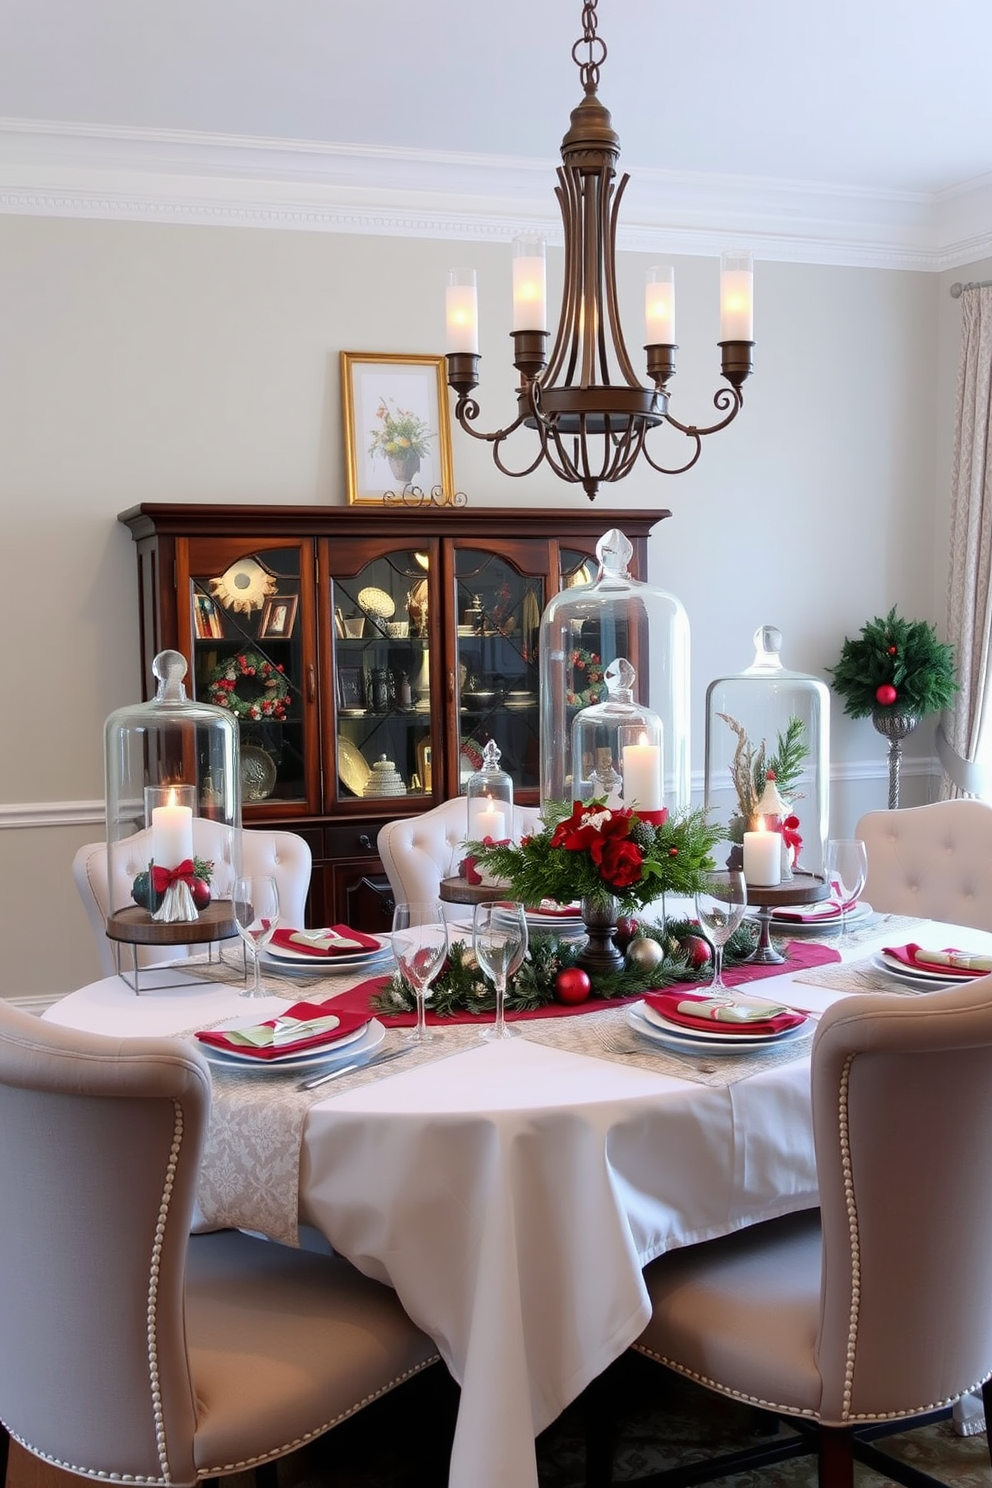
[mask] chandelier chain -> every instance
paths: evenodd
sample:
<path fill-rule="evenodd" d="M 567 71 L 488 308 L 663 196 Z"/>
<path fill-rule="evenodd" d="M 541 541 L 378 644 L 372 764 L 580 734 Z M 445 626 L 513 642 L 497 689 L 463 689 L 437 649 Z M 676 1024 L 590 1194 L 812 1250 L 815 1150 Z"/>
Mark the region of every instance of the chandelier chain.
<path fill-rule="evenodd" d="M 607 46 L 597 32 L 596 0 L 589 0 L 582 7 L 583 36 L 574 43 L 571 55 L 579 70 L 580 78 L 586 94 L 595 93 L 598 87 L 600 76 L 600 69 L 607 56 Z M 587 48 L 587 58 L 580 60 L 582 48 Z"/>

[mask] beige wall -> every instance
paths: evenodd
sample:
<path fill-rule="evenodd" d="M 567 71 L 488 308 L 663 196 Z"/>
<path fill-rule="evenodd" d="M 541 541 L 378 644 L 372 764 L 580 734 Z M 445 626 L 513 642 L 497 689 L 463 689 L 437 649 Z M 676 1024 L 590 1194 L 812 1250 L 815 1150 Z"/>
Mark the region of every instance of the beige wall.
<path fill-rule="evenodd" d="M 139 698 L 134 553 L 116 513 L 141 500 L 333 503 L 345 501 L 336 353 L 341 350 L 441 351 L 444 275 L 450 265 L 472 261 L 480 274 L 484 425 L 505 421 L 513 405 L 509 349 L 509 247 L 324 234 L 0 216 L 0 545 L 7 666 L 0 752 L 0 907 L 8 997 L 66 989 L 97 974 L 69 871 L 75 845 L 101 836 L 102 725 L 110 710 Z M 823 674 L 846 635 L 894 603 L 911 615 L 943 620 L 947 470 L 958 308 L 946 293 L 951 276 L 758 262 L 756 370 L 739 423 L 712 441 L 694 472 L 672 479 L 639 472 L 599 500 L 605 515 L 614 507 L 672 507 L 653 544 L 650 577 L 684 600 L 693 634 L 693 768 L 702 770 L 702 698 L 710 678 L 748 665 L 755 626 L 774 622 L 785 632 L 787 665 Z M 677 259 L 680 359 L 672 410 L 683 422 L 709 422 L 717 377 L 717 263 L 711 259 Z M 837 717 L 833 729 L 835 831 L 849 831 L 861 810 L 885 804 L 884 744 L 870 727 Z M 486 451 L 455 431 L 456 482 L 477 505 L 586 503 L 546 474 L 515 483 L 494 472 Z M 641 284 L 648 257 L 628 254 L 621 261 L 621 293 L 634 363 L 639 365 Z M 906 803 L 925 798 L 930 741 L 924 729 L 909 747 L 922 762 L 904 783 Z M 21 827 L 26 806 L 44 806 L 54 825 Z"/>

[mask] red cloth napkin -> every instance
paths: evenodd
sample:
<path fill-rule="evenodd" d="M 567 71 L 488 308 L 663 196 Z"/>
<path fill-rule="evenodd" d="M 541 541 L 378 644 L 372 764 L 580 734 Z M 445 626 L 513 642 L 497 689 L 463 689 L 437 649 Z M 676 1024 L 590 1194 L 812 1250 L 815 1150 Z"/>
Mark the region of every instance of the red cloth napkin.
<path fill-rule="evenodd" d="M 790 942 L 787 948 L 788 960 L 785 965 L 744 965 L 724 970 L 726 984 L 736 986 L 793 971 L 837 962 L 843 959 L 836 949 L 813 942 Z M 362 1012 L 366 1017 L 375 1016 L 388 1027 L 409 1027 L 416 1023 L 414 1012 L 390 1014 L 371 1011 L 371 1001 L 390 980 L 389 974 L 369 979 L 333 998 L 334 1008 Z M 607 1002 L 594 997 L 578 1005 L 551 1004 L 538 1009 L 522 1011 L 507 1010 L 507 1021 L 573 1016 L 600 1011 L 609 1006 L 620 1007 L 640 1000 L 645 994 L 639 992 Z M 426 1009 L 427 1024 L 443 1027 L 459 1023 L 483 1024 L 494 1020 L 494 1012 L 478 1014 L 465 1011 L 441 1018 L 432 1011 L 428 1001 Z M 699 994 L 698 984 L 675 984 L 681 1000 Z M 707 1025 L 711 1030 L 715 1025 L 709 1021 Z"/>
<path fill-rule="evenodd" d="M 562 906 L 550 907 L 550 901 L 543 901 L 540 905 L 526 908 L 526 915 L 531 916 L 550 919 L 561 918 L 574 919 L 580 917 L 580 907 L 577 903 L 570 906 Z"/>
<path fill-rule="evenodd" d="M 326 1046 L 368 1023 L 372 1015 L 367 1007 L 362 1011 L 340 1009 L 337 999 L 330 999 L 322 1003 L 300 1002 L 289 1007 L 285 1013 L 258 1026 L 274 1028 L 278 1022 L 285 1026 L 285 1020 L 291 1018 L 303 1023 L 332 1014 L 339 1017 L 338 1027 L 294 1040 L 281 1040 L 278 1044 L 259 1047 L 233 1042 L 225 1030 L 203 1030 L 196 1033 L 196 1038 L 200 1041 L 228 1052 L 246 1055 L 263 1061 L 271 1060 L 308 1049 Z"/>
<path fill-rule="evenodd" d="M 277 928 L 271 937 L 271 944 L 277 947 L 306 955 L 324 958 L 356 953 L 356 944 L 331 944 L 328 948 L 317 947 L 292 938 L 297 935 L 304 933 L 292 928 Z M 358 948 L 372 950 L 381 949 L 381 942 L 376 938 L 359 931 L 352 930 L 347 925 L 335 925 L 328 928 L 349 941 L 357 943 Z M 316 935 L 318 931 L 305 932 Z"/>
<path fill-rule="evenodd" d="M 917 959 L 917 952 L 927 949 L 915 943 L 909 943 L 905 946 L 891 947 L 883 947 L 884 953 L 913 970 L 925 971 L 946 979 L 972 980 L 988 973 L 978 970 L 942 965 Z M 941 948 L 945 954 L 964 956 L 970 954 L 952 948 Z"/>
<path fill-rule="evenodd" d="M 645 994 L 644 1001 L 671 1022 L 690 1028 L 710 1033 L 720 1033 L 761 1035 L 774 1034 L 800 1025 L 808 1019 L 806 1014 L 792 1010 L 778 1014 L 768 1019 L 737 1023 L 703 1016 L 697 1017 L 679 1010 L 680 1004 L 691 1002 L 703 1003 L 709 1000 L 709 994 L 675 990 Z"/>

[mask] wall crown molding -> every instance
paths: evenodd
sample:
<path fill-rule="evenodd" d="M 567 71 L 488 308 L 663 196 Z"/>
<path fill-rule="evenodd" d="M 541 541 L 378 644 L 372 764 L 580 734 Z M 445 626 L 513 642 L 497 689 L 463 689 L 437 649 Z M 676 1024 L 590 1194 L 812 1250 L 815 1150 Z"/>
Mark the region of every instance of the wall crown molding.
<path fill-rule="evenodd" d="M 506 241 L 523 229 L 545 231 L 552 242 L 561 236 L 553 195 L 555 161 L 145 129 L 129 129 L 0 118 L 0 212 L 8 214 L 366 234 L 471 241 Z M 937 272 L 958 267 L 992 254 L 992 174 L 934 195 L 782 180 L 693 174 L 630 166 L 631 183 L 623 202 L 620 249 L 713 257 L 731 240 L 767 260 Z"/>

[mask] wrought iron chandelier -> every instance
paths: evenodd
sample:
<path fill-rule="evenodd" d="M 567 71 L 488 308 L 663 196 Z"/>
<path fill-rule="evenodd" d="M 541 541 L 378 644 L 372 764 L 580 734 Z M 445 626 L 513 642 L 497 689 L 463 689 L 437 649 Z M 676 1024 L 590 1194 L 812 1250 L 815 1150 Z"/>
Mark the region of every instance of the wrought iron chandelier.
<path fill-rule="evenodd" d="M 514 244 L 514 365 L 519 373 L 516 419 L 505 428 L 486 433 L 474 428 L 481 409 L 471 394 L 478 383 L 479 358 L 475 271 L 452 270 L 447 293 L 447 381 L 457 395 L 455 417 L 467 435 L 490 444 L 495 465 L 508 476 L 528 475 L 545 460 L 561 480 L 582 485 L 591 500 L 601 484 L 624 479 L 641 456 L 661 474 L 681 474 L 699 459 L 703 438 L 728 426 L 743 406 L 742 385 L 752 369 L 752 278 L 750 254 L 724 254 L 721 269 L 721 371 L 728 384 L 714 394 L 714 406 L 723 417 L 706 428 L 679 422 L 669 411 L 669 382 L 675 372 L 674 271 L 667 265 L 649 270 L 645 304 L 647 327 L 646 364 L 651 386 L 642 385 L 635 373 L 623 337 L 616 286 L 616 245 L 618 210 L 629 176 L 616 180 L 620 141 L 596 92 L 607 46 L 597 34 L 596 0 L 582 5 L 583 36 L 571 48 L 585 92 L 562 143 L 556 191 L 564 228 L 564 286 L 557 334 L 549 360 L 546 355 L 544 239 L 519 237 Z M 689 458 L 672 468 L 659 464 L 647 448 L 647 433 L 666 422 L 690 439 Z M 530 464 L 516 471 L 504 464 L 503 444 L 521 425 L 537 431 L 540 448 Z"/>

